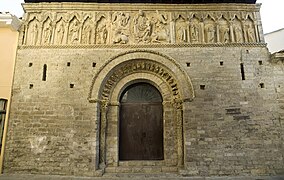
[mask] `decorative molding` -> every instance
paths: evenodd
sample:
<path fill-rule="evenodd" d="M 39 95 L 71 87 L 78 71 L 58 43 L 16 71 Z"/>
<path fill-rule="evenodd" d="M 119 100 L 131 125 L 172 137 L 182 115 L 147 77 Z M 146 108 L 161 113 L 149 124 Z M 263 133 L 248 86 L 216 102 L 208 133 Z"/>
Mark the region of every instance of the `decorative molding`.
<path fill-rule="evenodd" d="M 154 10 L 165 10 L 188 11 L 237 11 L 255 11 L 259 12 L 261 4 L 224 4 L 222 3 L 214 4 L 160 4 L 138 3 L 140 4 L 122 3 L 82 3 L 78 3 L 74 2 L 70 3 L 66 2 L 54 2 L 50 3 L 27 3 L 23 4 L 24 9 L 28 12 L 50 11 L 58 11 L 56 10 L 65 11 L 74 11 L 75 5 L 79 9 L 83 11 L 93 11 L 95 10 L 102 11 L 121 10 L 119 11 L 132 10 L 130 11 L 141 9 Z"/>
<path fill-rule="evenodd" d="M 45 45 L 41 46 L 27 45 L 22 45 L 18 46 L 18 49 L 107 49 L 105 48 L 114 49 L 128 49 L 147 48 L 172 48 L 201 47 L 266 47 L 266 43 L 233 43 L 227 44 L 221 43 L 218 43 L 214 44 L 152 44 L 138 45 L 140 44 L 132 45 L 100 45 L 102 44 L 94 45 Z"/>

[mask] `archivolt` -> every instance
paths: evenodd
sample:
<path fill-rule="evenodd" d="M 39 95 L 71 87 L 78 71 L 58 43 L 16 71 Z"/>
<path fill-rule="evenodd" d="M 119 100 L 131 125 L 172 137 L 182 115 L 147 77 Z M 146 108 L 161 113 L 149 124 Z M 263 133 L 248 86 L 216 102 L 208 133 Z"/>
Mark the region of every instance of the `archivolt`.
<path fill-rule="evenodd" d="M 95 77 L 93 78 L 88 98 L 90 102 L 95 101 L 107 101 L 109 98 L 111 92 L 117 82 L 121 79 L 131 74 L 141 72 L 145 72 L 149 73 L 154 74 L 165 80 L 171 88 L 173 97 L 176 99 L 180 99 L 184 101 L 192 100 L 194 96 L 193 88 L 190 80 L 187 74 L 181 67 L 174 59 L 170 57 L 154 51 L 144 50 L 132 50 L 117 55 L 108 60 L 99 70 Z M 94 90 L 94 87 L 100 87 L 100 90 Z M 105 77 L 102 79 L 97 77 Z"/>

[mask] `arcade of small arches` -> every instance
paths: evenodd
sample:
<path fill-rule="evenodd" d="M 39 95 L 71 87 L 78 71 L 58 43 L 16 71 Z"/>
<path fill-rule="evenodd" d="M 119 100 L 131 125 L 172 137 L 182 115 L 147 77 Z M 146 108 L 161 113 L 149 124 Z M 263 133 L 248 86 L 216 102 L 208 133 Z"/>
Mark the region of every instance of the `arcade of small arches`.
<path fill-rule="evenodd" d="M 191 11 L 183 10 L 178 13 L 173 13 L 169 11 L 160 10 L 152 11 L 133 10 L 128 12 L 121 11 L 107 12 L 109 11 L 102 12 L 98 11 L 86 12 L 74 12 L 58 13 L 60 12 L 27 13 L 26 17 L 27 19 L 26 23 L 22 26 L 20 44 L 24 46 L 42 46 L 69 45 L 73 46 L 78 45 L 138 45 L 142 44 L 146 45 L 165 44 L 229 44 L 235 43 L 239 44 L 248 43 L 259 43 L 263 42 L 259 26 L 255 12 L 244 12 L 230 11 L 229 13 L 221 11 L 217 12 L 209 11 L 205 13 L 196 11 Z"/>

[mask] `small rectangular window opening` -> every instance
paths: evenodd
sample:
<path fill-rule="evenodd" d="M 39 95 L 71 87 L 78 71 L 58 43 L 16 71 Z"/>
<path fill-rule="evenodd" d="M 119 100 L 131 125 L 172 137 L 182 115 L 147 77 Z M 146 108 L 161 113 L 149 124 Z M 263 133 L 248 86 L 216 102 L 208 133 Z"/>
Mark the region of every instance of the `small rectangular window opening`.
<path fill-rule="evenodd" d="M 258 61 L 259 65 L 263 65 L 263 62 L 262 61 Z"/>
<path fill-rule="evenodd" d="M 192 63 L 188 62 L 186 63 L 187 67 L 190 67 L 192 65 L 190 64 Z"/>
<path fill-rule="evenodd" d="M 43 72 L 42 81 L 46 81 L 47 67 L 47 65 L 45 63 L 43 67 Z"/>
<path fill-rule="evenodd" d="M 67 62 L 67 63 L 68 68 L 71 64 L 70 62 Z"/>
<path fill-rule="evenodd" d="M 222 65 L 224 64 L 222 60 L 220 63 L 220 66 L 224 66 Z"/>
<path fill-rule="evenodd" d="M 261 83 L 259 84 L 260 88 L 265 88 L 264 83 Z"/>
<path fill-rule="evenodd" d="M 74 84 L 70 84 L 70 88 L 74 88 Z"/>
<path fill-rule="evenodd" d="M 205 85 L 200 85 L 200 89 L 202 90 L 205 90 Z"/>
<path fill-rule="evenodd" d="M 243 63 L 240 64 L 241 74 L 242 80 L 245 80 L 245 74 L 244 67 Z"/>
<path fill-rule="evenodd" d="M 94 63 L 93 62 L 92 67 L 96 67 L 96 63 Z"/>

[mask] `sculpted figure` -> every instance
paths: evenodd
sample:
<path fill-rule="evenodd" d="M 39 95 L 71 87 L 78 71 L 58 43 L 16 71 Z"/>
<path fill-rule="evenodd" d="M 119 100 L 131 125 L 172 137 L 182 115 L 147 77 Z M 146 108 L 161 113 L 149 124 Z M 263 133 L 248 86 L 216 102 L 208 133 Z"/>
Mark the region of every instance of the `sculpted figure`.
<path fill-rule="evenodd" d="M 162 30 L 157 30 L 157 32 L 154 32 L 153 35 L 153 40 L 151 41 L 155 42 L 159 42 L 164 41 L 169 42 L 169 31 L 166 29 L 160 29 Z"/>
<path fill-rule="evenodd" d="M 197 43 L 195 42 L 199 42 L 199 28 L 197 24 L 193 24 L 190 28 L 191 33 L 190 31 L 191 37 L 192 42 Z"/>
<path fill-rule="evenodd" d="M 222 27 L 221 30 L 222 39 L 222 43 L 228 43 L 230 39 L 229 30 L 229 28 L 227 27 Z"/>
<path fill-rule="evenodd" d="M 32 45 L 36 45 L 38 38 L 38 24 L 35 22 L 34 22 L 31 28 L 31 33 L 30 34 L 32 35 L 31 42 Z"/>
<path fill-rule="evenodd" d="M 127 26 L 130 18 L 130 15 L 128 13 L 118 12 L 120 13 L 115 13 L 113 19 L 112 23 L 116 25 L 116 26 L 120 26 L 125 27 Z"/>
<path fill-rule="evenodd" d="M 242 30 L 240 26 L 235 26 L 235 39 L 237 43 L 241 43 L 243 40 L 242 34 Z"/>
<path fill-rule="evenodd" d="M 255 40 L 254 27 L 253 29 L 251 25 L 250 25 L 247 30 L 248 38 L 248 42 L 255 42 Z"/>
<path fill-rule="evenodd" d="M 126 14 L 122 13 L 121 16 L 121 24 L 120 22 L 121 26 L 124 26 L 125 27 L 128 23 L 130 17 L 129 14 Z"/>
<path fill-rule="evenodd" d="M 156 10 L 157 17 L 156 15 L 158 23 L 166 25 L 164 24 L 167 24 L 167 16 L 164 15 L 158 12 L 160 11 Z"/>
<path fill-rule="evenodd" d="M 229 28 L 226 28 L 224 32 L 224 43 L 228 43 L 230 39 L 229 32 Z"/>
<path fill-rule="evenodd" d="M 153 42 L 159 42 L 164 41 L 169 42 L 170 40 L 169 35 L 170 33 L 168 28 L 166 27 L 167 23 L 167 19 L 164 15 L 160 14 L 158 10 L 156 11 L 157 15 L 154 22 L 155 24 L 154 32 L 153 33 L 151 31 L 153 30 L 150 30 L 149 32 L 149 36 L 151 36 L 151 33 L 153 34 Z M 151 23 L 150 26 L 151 28 Z"/>
<path fill-rule="evenodd" d="M 83 29 L 82 38 L 82 42 L 85 44 L 90 44 L 91 30 L 92 30 L 90 25 L 88 24 L 86 24 Z"/>
<path fill-rule="evenodd" d="M 70 38 L 71 43 L 75 43 L 79 41 L 79 25 L 78 21 L 74 20 L 76 21 L 73 21 L 70 27 L 70 31 L 71 39 Z"/>
<path fill-rule="evenodd" d="M 101 43 L 102 41 L 105 45 L 106 43 L 108 32 L 106 28 L 106 26 L 105 24 L 102 28 L 101 33 L 102 33 L 101 38 Z"/>
<path fill-rule="evenodd" d="M 100 28 L 98 28 L 98 44 L 106 44 L 107 36 L 108 36 L 108 32 L 106 26 L 107 25 L 104 25 Z"/>
<path fill-rule="evenodd" d="M 117 13 L 114 15 L 113 26 L 113 33 L 114 31 L 113 37 L 114 35 L 113 42 L 114 44 L 119 43 L 124 44 L 128 43 L 129 40 L 128 37 L 129 32 L 128 23 L 130 17 L 129 14 L 127 14 L 120 12 L 121 13 Z"/>
<path fill-rule="evenodd" d="M 43 32 L 44 44 L 49 44 L 51 39 L 52 29 L 51 22 L 48 22 L 44 27 Z"/>
<path fill-rule="evenodd" d="M 60 24 L 57 29 L 56 31 L 57 33 L 56 43 L 58 44 L 62 44 L 65 31 L 64 23 L 60 23 Z"/>
<path fill-rule="evenodd" d="M 128 43 L 129 40 L 128 35 L 127 35 L 120 31 L 116 31 L 115 38 L 113 41 L 114 44 L 121 43 L 119 44 L 124 44 Z"/>
<path fill-rule="evenodd" d="M 179 28 L 178 38 L 180 41 L 181 42 L 187 42 L 187 29 L 186 28 L 182 26 L 182 27 Z"/>
<path fill-rule="evenodd" d="M 138 14 L 135 16 L 133 20 L 134 24 L 134 33 L 135 39 L 139 42 L 143 41 L 145 42 L 149 42 L 151 40 L 150 38 L 152 31 L 152 25 L 151 21 L 147 18 L 142 10 L 139 10 Z"/>
<path fill-rule="evenodd" d="M 208 26 L 207 31 L 207 42 L 210 43 L 214 43 L 215 41 L 215 30 L 213 25 L 209 25 L 211 26 Z"/>

